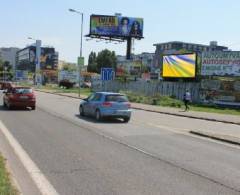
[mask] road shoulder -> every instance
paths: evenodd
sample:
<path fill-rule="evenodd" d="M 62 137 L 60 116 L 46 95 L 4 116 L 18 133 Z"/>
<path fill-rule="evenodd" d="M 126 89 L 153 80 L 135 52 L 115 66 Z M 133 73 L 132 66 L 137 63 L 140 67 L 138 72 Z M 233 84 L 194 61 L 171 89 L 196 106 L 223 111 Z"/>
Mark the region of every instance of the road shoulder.
<path fill-rule="evenodd" d="M 12 181 L 13 181 L 13 185 L 15 185 L 18 190 L 20 194 L 29 195 L 39 195 L 41 194 L 25 168 L 17 156 L 14 150 L 9 143 L 6 138 L 1 129 L 0 130 L 0 144 L 1 152 L 4 157 L 6 160 L 6 164 L 7 168 L 10 173 Z"/>

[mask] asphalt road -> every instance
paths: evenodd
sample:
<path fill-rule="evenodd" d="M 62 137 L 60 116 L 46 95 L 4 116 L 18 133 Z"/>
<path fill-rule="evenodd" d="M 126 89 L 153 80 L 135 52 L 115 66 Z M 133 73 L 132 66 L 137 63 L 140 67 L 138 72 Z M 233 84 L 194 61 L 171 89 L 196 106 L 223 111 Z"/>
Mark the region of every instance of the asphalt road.
<path fill-rule="evenodd" d="M 231 130 L 240 126 L 185 118 L 135 110 L 131 122 L 126 124 L 116 120 L 100 122 L 87 118 L 80 118 L 78 114 L 79 100 L 42 93 L 37 93 L 37 111 L 19 110 L 6 110 L 0 106 L 0 118 L 54 187 L 59 194 L 138 194 L 205 194 L 240 194 L 240 148 L 189 135 L 186 131 L 203 128 L 227 128 Z"/>

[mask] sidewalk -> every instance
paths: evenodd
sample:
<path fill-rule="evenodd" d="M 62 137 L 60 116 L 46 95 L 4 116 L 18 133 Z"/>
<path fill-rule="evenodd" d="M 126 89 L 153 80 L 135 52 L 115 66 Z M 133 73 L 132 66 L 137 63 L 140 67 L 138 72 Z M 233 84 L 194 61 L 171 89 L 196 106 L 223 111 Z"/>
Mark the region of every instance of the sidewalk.
<path fill-rule="evenodd" d="M 240 126 L 240 117 L 235 115 L 229 115 L 213 113 L 200 112 L 192 111 L 191 110 L 186 112 L 180 109 L 176 108 L 165 107 L 136 103 L 131 103 L 131 107 L 134 109 L 142 110 L 164 114 L 172 115 L 177 116 L 210 121 L 221 122 L 227 124 L 239 125 Z M 189 132 L 189 133 L 214 139 L 230 143 L 240 145 L 240 129 L 239 127 L 239 130 L 219 130 L 215 129 L 210 131 L 205 130 L 197 131 L 193 131 Z M 54 94 L 73 98 L 79 99 L 78 94 L 72 93 L 52 93 L 51 91 L 47 90 L 40 90 L 36 89 L 36 91 L 37 91 Z M 86 98 L 86 96 L 81 96 L 81 99 Z"/>

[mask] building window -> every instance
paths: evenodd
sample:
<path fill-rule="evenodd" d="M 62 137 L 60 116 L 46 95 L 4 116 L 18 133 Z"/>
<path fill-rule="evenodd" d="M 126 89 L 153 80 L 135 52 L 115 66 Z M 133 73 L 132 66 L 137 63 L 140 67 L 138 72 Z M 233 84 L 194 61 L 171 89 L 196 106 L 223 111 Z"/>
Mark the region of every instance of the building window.
<path fill-rule="evenodd" d="M 168 44 L 168 48 L 169 50 L 172 49 L 172 44 Z"/>

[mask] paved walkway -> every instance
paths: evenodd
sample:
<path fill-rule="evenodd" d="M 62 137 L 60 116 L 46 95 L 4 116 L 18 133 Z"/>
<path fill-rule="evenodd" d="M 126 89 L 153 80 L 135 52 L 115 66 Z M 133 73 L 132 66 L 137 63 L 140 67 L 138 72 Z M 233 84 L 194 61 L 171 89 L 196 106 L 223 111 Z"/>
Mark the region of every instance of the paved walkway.
<path fill-rule="evenodd" d="M 131 107 L 134 109 L 144 110 L 147 111 L 159 113 L 172 115 L 197 119 L 212 121 L 221 122 L 231 125 L 239 125 L 239 130 L 231 130 L 227 129 L 223 130 L 214 129 L 210 131 L 203 130 L 199 131 L 191 131 L 190 133 L 219 140 L 227 142 L 234 144 L 240 145 L 240 117 L 236 115 L 232 115 L 202 112 L 192 111 L 191 110 L 186 112 L 180 109 L 176 108 L 165 107 L 135 103 L 131 103 Z M 79 98 L 78 94 L 72 93 L 53 93 L 58 95 L 65 96 L 73 98 Z M 52 91 L 46 90 L 40 90 L 43 92 L 52 93 Z M 86 96 L 81 96 L 81 98 L 86 98 Z"/>

